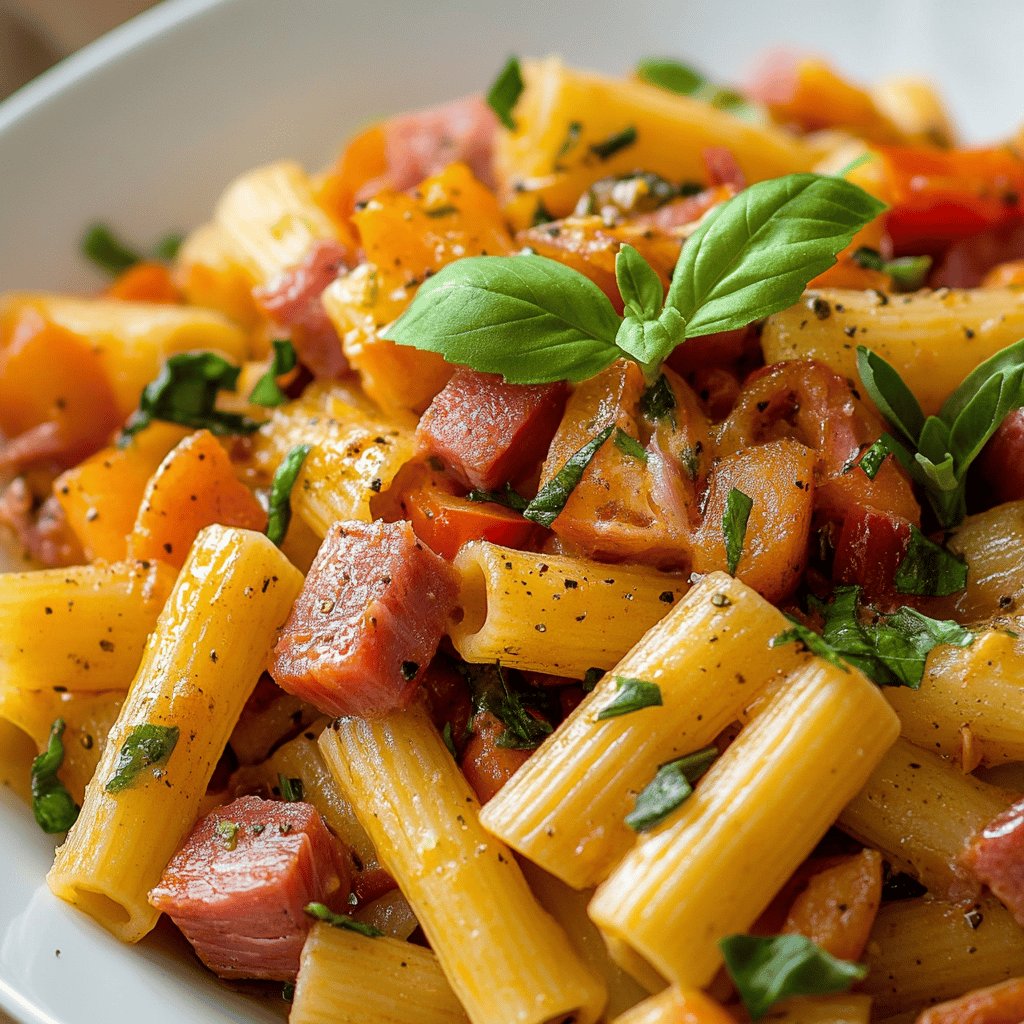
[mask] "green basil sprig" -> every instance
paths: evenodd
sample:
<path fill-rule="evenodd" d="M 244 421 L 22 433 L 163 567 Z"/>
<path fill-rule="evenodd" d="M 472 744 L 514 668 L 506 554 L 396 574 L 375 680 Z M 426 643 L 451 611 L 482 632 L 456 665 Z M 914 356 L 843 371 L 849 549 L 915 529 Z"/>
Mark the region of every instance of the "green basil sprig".
<path fill-rule="evenodd" d="M 59 717 L 53 723 L 50 731 L 47 749 L 37 756 L 31 763 L 30 772 L 33 813 L 41 829 L 48 834 L 67 832 L 77 819 L 80 809 L 58 775 L 64 759 L 63 735 L 65 728 L 65 721 Z"/>
<path fill-rule="evenodd" d="M 899 437 L 887 434 L 881 439 L 916 483 L 921 485 L 942 528 L 956 526 L 966 515 L 965 489 L 968 470 L 1008 413 L 1024 405 L 1024 339 L 995 354 L 976 368 L 948 398 L 937 415 L 925 416 L 920 405 L 895 368 L 880 356 L 863 346 L 858 346 L 858 370 L 866 391 Z"/>
<path fill-rule="evenodd" d="M 657 275 L 636 251 L 625 245 L 616 259 L 616 275 L 625 309 L 621 318 L 605 294 L 584 275 L 555 260 L 533 254 L 469 257 L 453 262 L 422 284 L 407 311 L 385 332 L 396 343 L 440 353 L 447 361 L 503 376 L 510 383 L 530 384 L 589 379 L 623 356 L 637 360 L 650 378 L 664 359 L 687 338 L 736 329 L 796 303 L 807 283 L 835 263 L 836 254 L 849 244 L 854 234 L 886 208 L 883 204 L 844 178 L 802 173 L 756 183 L 712 211 L 683 247 L 664 300 L 656 291 Z"/>
<path fill-rule="evenodd" d="M 866 966 L 836 958 L 803 935 L 791 934 L 766 937 L 739 934 L 725 937 L 719 943 L 727 970 L 752 1020 L 758 1021 L 778 1002 L 796 996 L 821 995 L 845 991 L 868 974 Z"/>

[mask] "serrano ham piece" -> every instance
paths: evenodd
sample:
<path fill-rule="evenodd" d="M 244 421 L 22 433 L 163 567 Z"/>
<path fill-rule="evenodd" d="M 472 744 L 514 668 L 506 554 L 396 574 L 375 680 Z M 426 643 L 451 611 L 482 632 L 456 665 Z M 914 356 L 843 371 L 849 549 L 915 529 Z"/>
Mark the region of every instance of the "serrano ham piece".
<path fill-rule="evenodd" d="M 344 374 L 349 369 L 337 333 L 322 304 L 321 294 L 347 266 L 347 253 L 340 243 L 332 241 L 318 241 L 301 264 L 287 271 L 265 286 L 254 289 L 254 297 L 266 315 L 277 324 L 288 331 L 300 361 L 318 378 L 335 378 Z"/>
<path fill-rule="evenodd" d="M 1019 924 L 1024 925 L 1024 800 L 1020 800 L 989 822 L 972 840 L 963 855 L 963 862 L 976 879 L 985 884 L 1011 912 Z"/>
<path fill-rule="evenodd" d="M 297 973 L 301 951 L 312 921 L 303 909 L 311 902 L 323 902 L 342 910 L 351 888 L 351 862 L 343 846 L 329 832 L 316 809 L 303 802 L 285 803 L 246 795 L 202 819 L 168 865 L 158 886 L 149 895 L 150 904 L 171 917 L 207 966 L 222 977 L 291 981 Z"/>
<path fill-rule="evenodd" d="M 420 420 L 417 436 L 421 449 L 441 459 L 449 471 L 468 487 L 492 490 L 504 485 L 544 457 L 561 417 L 567 391 L 563 384 L 519 385 L 505 383 L 500 376 L 461 368 L 434 399 Z"/>
<path fill-rule="evenodd" d="M 408 705 L 427 666 L 435 654 L 459 588 L 453 568 L 418 540 L 408 522 L 384 523 L 338 522 L 328 532 L 272 655 L 270 671 L 279 685 L 330 715 L 378 716 Z"/>

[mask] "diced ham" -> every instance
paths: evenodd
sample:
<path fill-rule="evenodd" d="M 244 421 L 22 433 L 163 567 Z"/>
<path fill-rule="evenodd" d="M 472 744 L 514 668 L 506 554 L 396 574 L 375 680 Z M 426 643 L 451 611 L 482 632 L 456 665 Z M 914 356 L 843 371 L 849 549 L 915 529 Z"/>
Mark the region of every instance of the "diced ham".
<path fill-rule="evenodd" d="M 288 330 L 299 358 L 317 378 L 334 378 L 346 373 L 348 366 L 337 333 L 322 304 L 321 295 L 325 288 L 335 280 L 341 270 L 348 268 L 346 250 L 339 242 L 321 241 L 316 243 L 303 262 L 267 285 L 254 289 L 254 296 L 264 313 L 279 326 Z"/>
<path fill-rule="evenodd" d="M 454 608 L 458 590 L 456 574 L 449 564 L 419 541 L 408 522 L 338 522 L 329 530 L 272 655 L 270 671 L 279 685 L 330 715 L 377 716 L 408 705 L 439 644 L 449 612 Z"/>
<path fill-rule="evenodd" d="M 728 186 L 738 192 L 746 188 L 746 178 L 736 159 L 734 153 L 728 147 L 706 147 L 701 154 L 707 172 L 709 183 L 712 187 L 723 186 Z"/>
<path fill-rule="evenodd" d="M 5 528 L 13 534 L 17 542 L 33 561 L 44 567 L 65 566 L 84 563 L 85 557 L 80 546 L 67 522 L 62 508 L 54 498 L 48 498 L 36 509 L 30 489 L 23 478 L 15 478 L 0 496 L 0 533 Z"/>
<path fill-rule="evenodd" d="M 976 990 L 958 998 L 926 1009 L 917 1018 L 915 1024 L 1020 1024 L 1024 1019 L 1024 978 L 1016 978 L 985 988 Z"/>
<path fill-rule="evenodd" d="M 1024 800 L 1020 800 L 998 815 L 973 837 L 962 857 L 963 863 L 976 879 L 987 886 L 1011 912 L 1019 924 L 1024 925 Z"/>
<path fill-rule="evenodd" d="M 287 803 L 246 796 L 218 809 L 200 821 L 168 865 L 159 884 L 149 893 L 149 903 L 169 916 L 189 940 L 204 963 L 222 977 L 291 981 L 297 973 L 301 951 L 312 921 L 303 909 L 311 902 L 323 902 L 343 911 L 351 886 L 351 860 L 340 843 L 331 835 L 316 809 L 303 802 Z"/>
<path fill-rule="evenodd" d="M 425 179 L 441 172 L 451 163 L 462 162 L 468 165 L 477 179 L 493 190 L 495 183 L 493 153 L 498 119 L 480 96 L 473 96 L 435 107 L 394 117 L 383 124 L 387 170 L 384 175 L 365 184 L 357 194 L 357 200 L 367 200 L 386 188 L 403 191 L 413 188 Z"/>
<path fill-rule="evenodd" d="M 997 503 L 1024 499 L 1024 409 L 1018 409 L 1008 414 L 985 447 L 979 459 L 979 469 L 985 481 L 988 495 Z"/>
<path fill-rule="evenodd" d="M 566 390 L 563 384 L 529 385 L 507 384 L 498 376 L 460 368 L 433 401 L 420 420 L 417 437 L 422 450 L 440 459 L 449 471 L 468 487 L 493 490 L 512 480 L 543 458 L 558 426 L 565 402 Z"/>

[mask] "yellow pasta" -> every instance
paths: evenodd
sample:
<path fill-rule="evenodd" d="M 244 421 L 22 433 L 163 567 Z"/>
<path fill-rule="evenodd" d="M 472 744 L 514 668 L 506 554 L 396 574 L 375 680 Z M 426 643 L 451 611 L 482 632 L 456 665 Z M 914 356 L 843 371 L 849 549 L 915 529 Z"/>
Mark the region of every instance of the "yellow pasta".
<path fill-rule="evenodd" d="M 602 882 L 637 838 L 623 820 L 659 765 L 708 745 L 768 683 L 786 674 L 805 658 L 793 643 L 770 648 L 770 641 L 789 626 L 784 616 L 750 588 L 722 572 L 709 574 L 633 648 L 486 807 L 481 818 L 485 827 L 519 852 L 577 889 Z M 664 705 L 600 721 L 597 716 L 615 697 L 618 677 L 639 679 L 659 685 Z"/>
<path fill-rule="evenodd" d="M 946 146 L 955 144 L 956 134 L 949 112 L 934 85 L 926 79 L 900 76 L 884 80 L 872 88 L 871 94 L 875 103 L 909 141 L 920 144 Z"/>
<path fill-rule="evenodd" d="M 933 894 L 954 898 L 970 894 L 976 887 L 967 881 L 956 860 L 974 833 L 1007 807 L 1012 799 L 1001 790 L 965 774 L 940 757 L 901 739 L 885 754 L 862 789 L 839 816 L 839 827 L 867 845 L 880 849 L 895 866 L 919 879 Z"/>
<path fill-rule="evenodd" d="M 324 924 L 315 924 L 304 947 L 288 1024 L 457 1024 L 467 1021 L 466 1015 L 446 980 L 434 954 L 422 947 L 388 937 L 371 938 Z"/>
<path fill-rule="evenodd" d="M 461 579 L 459 603 L 448 632 L 459 655 L 473 664 L 499 662 L 505 666 L 582 679 L 590 668 L 609 669 L 657 622 L 665 616 L 688 588 L 683 579 L 641 566 L 609 565 L 564 555 L 539 555 L 484 542 L 474 542 L 463 546 L 454 563 Z"/>
<path fill-rule="evenodd" d="M 398 889 L 393 889 L 376 899 L 358 908 L 352 915 L 355 919 L 373 927 L 393 938 L 407 940 L 418 927 L 419 923 L 405 898 Z"/>
<path fill-rule="evenodd" d="M 861 987 L 873 1000 L 874 1012 L 878 1020 L 940 1002 L 978 988 L 1024 974 L 1024 932 L 1005 908 L 991 896 L 972 903 L 950 903 L 929 896 L 886 904 L 880 909 L 864 956 L 869 972 Z"/>
<path fill-rule="evenodd" d="M 858 382 L 855 351 L 860 344 L 872 349 L 894 366 L 927 413 L 936 413 L 945 400 L 978 364 L 1024 336 L 1024 291 L 1008 289 L 942 290 L 887 297 L 875 292 L 831 289 L 808 292 L 800 303 L 768 318 L 760 341 L 766 362 L 803 358 L 819 359 L 844 376 Z"/>
<path fill-rule="evenodd" d="M 146 898 L 193 824 L 212 772 L 248 695 L 256 683 L 276 635 L 301 587 L 302 577 L 264 535 L 212 525 L 200 533 L 160 619 L 86 795 L 79 819 L 59 851 L 47 881 L 55 894 L 90 914 L 123 941 L 137 942 L 155 926 L 158 915 Z M 146 725 L 179 730 L 179 739 L 165 765 L 139 775 L 134 784 L 114 794 L 105 788 L 116 774 L 122 746 L 138 727 Z"/>
<path fill-rule="evenodd" d="M 612 1024 L 730 1024 L 735 1019 L 702 992 L 691 989 L 685 990 L 672 986 L 644 1000 L 614 1019 Z"/>
<path fill-rule="evenodd" d="M 709 105 L 638 81 L 626 82 L 565 67 L 556 58 L 522 64 L 525 88 L 516 105 L 516 130 L 499 135 L 496 164 L 504 195 L 506 212 L 517 229 L 531 224 L 539 203 L 556 218 L 570 213 L 581 194 L 597 179 L 644 169 L 674 181 L 703 181 L 707 175 L 701 156 L 706 147 L 720 146 L 729 148 L 748 180 L 755 181 L 809 168 L 814 157 L 801 141 L 782 132 L 750 123 Z M 596 157 L 591 147 L 609 141 L 632 126 L 636 139 L 605 157 Z"/>
<path fill-rule="evenodd" d="M 329 768 L 347 795 L 380 856 L 412 907 L 452 986 L 474 1024 L 540 1024 L 569 1016 L 583 1024 L 597 1020 L 605 1002 L 603 986 L 580 961 L 563 932 L 536 902 L 510 850 L 484 832 L 478 821 L 479 804 L 442 740 L 422 709 L 415 708 L 376 720 L 339 719 L 321 735 L 320 746 Z M 467 943 L 472 943 L 472 957 L 466 957 Z"/>
<path fill-rule="evenodd" d="M 870 1024 L 872 1007 L 870 995 L 850 993 L 833 996 L 791 999 L 770 1009 L 761 1019 L 776 1024 Z"/>
<path fill-rule="evenodd" d="M 124 690 L 129 686 L 141 659 L 144 647 L 175 580 L 174 570 L 164 564 L 149 562 L 123 562 L 0 574 L 0 694 L 11 689 L 41 690 L 51 688 L 79 691 Z"/>
<path fill-rule="evenodd" d="M 701 781 L 688 801 L 662 824 L 643 835 L 595 895 L 589 913 L 605 934 L 617 943 L 620 961 L 636 975 L 653 971 L 673 984 L 701 987 L 709 983 L 722 961 L 717 942 L 726 935 L 747 931 L 777 891 L 818 842 L 897 736 L 899 722 L 874 685 L 857 673 L 815 659 L 777 689 Z"/>

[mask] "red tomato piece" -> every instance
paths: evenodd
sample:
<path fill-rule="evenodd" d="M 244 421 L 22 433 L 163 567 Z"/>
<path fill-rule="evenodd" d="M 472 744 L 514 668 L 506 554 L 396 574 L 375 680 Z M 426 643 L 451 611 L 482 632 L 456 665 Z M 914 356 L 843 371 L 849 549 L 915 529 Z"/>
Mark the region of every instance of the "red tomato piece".
<path fill-rule="evenodd" d="M 463 772 L 482 804 L 491 799 L 509 780 L 525 762 L 533 751 L 499 746 L 498 741 L 505 732 L 505 727 L 496 716 L 489 712 L 480 712 L 473 718 L 473 730 L 460 762 Z"/>
<path fill-rule="evenodd" d="M 995 504 L 1024 499 L 1024 408 L 1009 413 L 987 444 L 980 457 L 978 466 Z"/>
<path fill-rule="evenodd" d="M 454 495 L 437 488 L 427 486 L 407 494 L 404 504 L 415 532 L 432 550 L 446 558 L 452 559 L 466 542 L 477 540 L 484 540 L 507 547 L 525 549 L 536 534 L 536 527 L 518 513 L 493 502 L 478 502 Z"/>
<path fill-rule="evenodd" d="M 911 523 L 899 516 L 855 504 L 848 510 L 837 542 L 833 567 L 833 575 L 836 583 L 860 585 L 864 599 L 881 611 L 891 611 L 914 600 L 896 592 L 895 575 L 907 551 L 911 537 Z"/>

